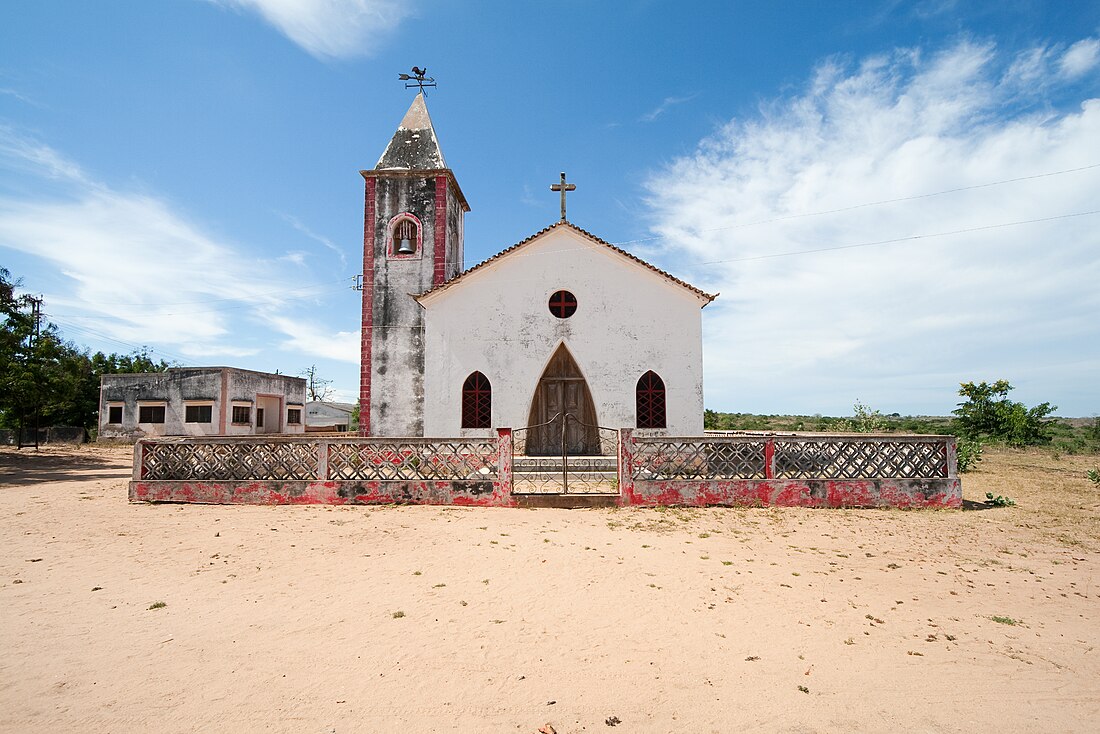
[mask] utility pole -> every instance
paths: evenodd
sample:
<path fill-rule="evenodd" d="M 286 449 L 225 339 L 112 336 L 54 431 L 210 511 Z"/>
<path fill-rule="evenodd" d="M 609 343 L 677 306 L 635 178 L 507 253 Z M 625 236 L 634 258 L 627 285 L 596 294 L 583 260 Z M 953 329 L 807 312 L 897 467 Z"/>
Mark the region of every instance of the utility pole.
<path fill-rule="evenodd" d="M 27 300 L 31 306 L 31 315 L 33 323 L 33 334 L 29 337 L 25 353 L 27 357 L 28 364 L 35 359 L 36 351 L 40 338 L 43 299 L 28 296 Z M 34 449 L 39 450 L 40 410 L 40 392 L 36 384 L 35 394 L 34 419 Z M 19 449 L 23 448 L 24 419 L 25 415 L 21 407 L 19 434 L 17 445 Z"/>

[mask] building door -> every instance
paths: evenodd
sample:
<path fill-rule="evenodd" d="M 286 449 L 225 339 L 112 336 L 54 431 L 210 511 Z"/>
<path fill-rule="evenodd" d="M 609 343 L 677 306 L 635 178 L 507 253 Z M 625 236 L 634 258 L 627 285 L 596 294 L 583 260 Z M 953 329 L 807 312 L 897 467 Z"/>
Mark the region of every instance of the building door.
<path fill-rule="evenodd" d="M 573 358 L 563 344 L 557 350 L 536 386 L 528 423 L 530 427 L 525 453 L 530 456 L 560 456 L 563 452 L 563 439 L 566 453 L 577 456 L 600 455 L 600 448 L 595 407 L 585 380 Z M 565 415 L 573 416 L 566 422 Z"/>
<path fill-rule="evenodd" d="M 281 432 L 283 411 L 282 404 L 283 400 L 282 396 L 258 394 L 256 398 L 256 434 L 272 434 Z"/>

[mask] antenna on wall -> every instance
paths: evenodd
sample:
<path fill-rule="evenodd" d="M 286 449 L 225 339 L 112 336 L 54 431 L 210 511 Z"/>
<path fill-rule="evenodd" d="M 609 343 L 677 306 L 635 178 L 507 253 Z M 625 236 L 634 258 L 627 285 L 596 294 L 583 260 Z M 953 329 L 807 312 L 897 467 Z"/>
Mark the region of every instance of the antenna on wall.
<path fill-rule="evenodd" d="M 406 81 L 405 88 L 407 89 L 417 87 L 422 94 L 426 87 L 436 87 L 437 85 L 434 78 L 426 76 L 427 72 L 426 68 L 421 68 L 414 65 L 411 70 L 413 75 L 403 73 L 399 75 L 399 80 Z"/>

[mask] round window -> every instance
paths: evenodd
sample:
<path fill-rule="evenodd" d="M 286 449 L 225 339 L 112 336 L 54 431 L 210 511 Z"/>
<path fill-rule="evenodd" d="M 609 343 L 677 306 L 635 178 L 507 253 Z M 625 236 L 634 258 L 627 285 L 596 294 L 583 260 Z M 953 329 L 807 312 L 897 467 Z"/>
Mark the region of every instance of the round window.
<path fill-rule="evenodd" d="M 554 293 L 551 297 L 549 303 L 549 310 L 556 318 L 563 319 L 570 317 L 576 312 L 578 303 L 574 295 L 567 291 L 561 290 Z"/>

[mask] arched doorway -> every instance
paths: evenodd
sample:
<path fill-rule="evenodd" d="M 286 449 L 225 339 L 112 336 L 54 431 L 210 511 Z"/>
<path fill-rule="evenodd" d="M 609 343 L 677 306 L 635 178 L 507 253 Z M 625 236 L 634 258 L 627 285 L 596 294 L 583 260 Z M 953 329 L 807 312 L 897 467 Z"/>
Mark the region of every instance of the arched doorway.
<path fill-rule="evenodd" d="M 564 416 L 568 414 L 574 418 L 565 422 L 565 441 L 567 454 L 578 456 L 593 456 L 601 454 L 595 407 L 587 384 L 577 364 L 563 343 L 557 349 L 536 386 L 528 422 L 531 427 L 525 453 L 530 456 L 560 456 L 562 452 L 562 428 Z"/>

